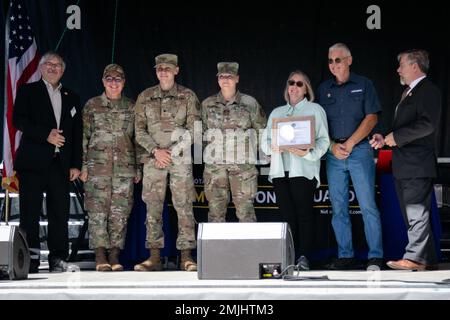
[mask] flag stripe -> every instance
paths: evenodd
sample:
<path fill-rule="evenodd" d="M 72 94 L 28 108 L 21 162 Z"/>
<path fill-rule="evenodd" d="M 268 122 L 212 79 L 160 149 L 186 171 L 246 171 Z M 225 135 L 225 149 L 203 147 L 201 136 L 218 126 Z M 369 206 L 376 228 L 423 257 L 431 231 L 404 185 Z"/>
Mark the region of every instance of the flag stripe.
<path fill-rule="evenodd" d="M 9 11 L 5 29 L 7 42 L 6 52 L 8 57 L 6 75 L 6 85 L 4 121 L 3 150 L 3 178 L 12 178 L 10 179 L 3 179 L 3 186 L 11 190 L 16 191 L 17 186 L 15 183 L 13 168 L 13 162 L 20 142 L 21 132 L 16 130 L 13 125 L 13 109 L 18 87 L 25 83 L 38 80 L 40 76 L 38 65 L 39 63 L 39 56 L 33 32 L 30 24 L 30 20 L 23 0 L 10 0 Z M 5 185 L 5 181 L 10 183 Z"/>
<path fill-rule="evenodd" d="M 12 114 L 13 110 L 12 105 L 13 98 L 10 73 L 8 67 L 7 78 L 7 101 L 6 118 L 4 122 L 5 127 L 4 130 L 4 143 L 3 141 L 4 155 L 3 153 L 4 164 L 2 173 L 3 177 L 8 177 L 12 175 L 13 162 L 13 158 L 15 153 L 15 142 L 10 138 L 15 136 L 15 129 L 12 124 Z"/>
<path fill-rule="evenodd" d="M 34 58 L 30 61 L 28 65 L 26 66 L 17 82 L 17 87 L 25 83 L 30 82 L 30 81 L 37 72 L 40 57 L 36 54 Z"/>

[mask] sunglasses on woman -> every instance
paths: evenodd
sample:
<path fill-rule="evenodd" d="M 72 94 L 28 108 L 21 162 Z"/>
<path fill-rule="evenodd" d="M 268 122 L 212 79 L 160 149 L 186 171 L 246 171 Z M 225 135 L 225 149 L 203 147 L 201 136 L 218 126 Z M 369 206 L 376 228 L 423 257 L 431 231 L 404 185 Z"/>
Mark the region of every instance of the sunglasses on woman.
<path fill-rule="evenodd" d="M 304 83 L 301 81 L 288 80 L 288 85 L 291 86 L 297 85 L 295 86 L 299 87 L 303 87 Z"/>

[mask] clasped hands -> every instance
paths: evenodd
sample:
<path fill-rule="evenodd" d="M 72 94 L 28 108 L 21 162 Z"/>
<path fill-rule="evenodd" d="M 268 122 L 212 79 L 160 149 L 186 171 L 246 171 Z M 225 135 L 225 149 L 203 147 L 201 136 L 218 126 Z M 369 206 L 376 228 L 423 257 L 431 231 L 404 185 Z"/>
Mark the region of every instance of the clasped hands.
<path fill-rule="evenodd" d="M 163 149 L 155 148 L 153 154 L 155 158 L 155 167 L 159 169 L 161 169 L 165 168 L 172 163 L 171 150 L 167 149 Z"/>
<path fill-rule="evenodd" d="M 350 155 L 353 149 L 353 146 L 355 146 L 349 143 L 345 142 L 343 143 L 333 143 L 331 149 L 332 154 L 338 159 L 341 160 L 347 159 Z"/>
<path fill-rule="evenodd" d="M 56 129 L 52 129 L 49 134 L 47 140 L 50 144 L 54 145 L 59 148 L 64 146 L 65 141 L 65 137 L 62 135 L 63 131 L 63 130 Z"/>
<path fill-rule="evenodd" d="M 343 143 L 333 143 L 332 141 L 331 150 L 332 154 L 338 159 L 340 160 L 344 160 L 348 158 L 351 154 L 353 150 L 355 144 L 349 139 Z"/>
<path fill-rule="evenodd" d="M 394 138 L 393 132 L 390 133 L 384 137 L 380 134 L 374 134 L 369 142 L 371 146 L 375 149 L 380 149 L 386 145 L 390 146 L 388 147 L 393 147 L 397 146 L 396 142 Z"/>

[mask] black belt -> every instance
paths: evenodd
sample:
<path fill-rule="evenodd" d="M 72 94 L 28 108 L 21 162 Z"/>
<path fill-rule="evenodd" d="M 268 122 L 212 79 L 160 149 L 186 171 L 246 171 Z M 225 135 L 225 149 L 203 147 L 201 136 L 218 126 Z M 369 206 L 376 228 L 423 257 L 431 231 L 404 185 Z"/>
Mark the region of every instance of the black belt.
<path fill-rule="evenodd" d="M 346 142 L 349 138 L 348 136 L 347 138 L 334 139 L 330 139 L 335 143 L 342 144 Z M 363 139 L 358 143 L 355 145 L 357 145 L 370 139 L 368 138 L 370 137 L 368 137 Z"/>
<path fill-rule="evenodd" d="M 337 139 L 333 139 L 331 140 L 335 143 L 341 144 L 345 143 L 348 139 L 349 138 L 341 138 Z"/>

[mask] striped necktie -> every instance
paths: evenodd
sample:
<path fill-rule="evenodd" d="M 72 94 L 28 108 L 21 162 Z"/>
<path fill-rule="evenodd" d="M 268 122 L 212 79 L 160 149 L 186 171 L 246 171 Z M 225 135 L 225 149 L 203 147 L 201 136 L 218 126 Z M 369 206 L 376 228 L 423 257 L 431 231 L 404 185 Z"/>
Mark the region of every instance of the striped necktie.
<path fill-rule="evenodd" d="M 394 118 L 396 117 L 397 111 L 399 106 L 404 99 L 407 95 L 407 94 L 410 89 L 409 85 L 408 87 L 407 85 L 406 87 L 402 94 L 400 102 L 397 105 L 395 111 Z"/>
<path fill-rule="evenodd" d="M 410 89 L 409 85 L 408 87 L 407 85 L 406 87 L 402 94 L 400 102 L 402 102 L 406 96 L 408 92 Z"/>

